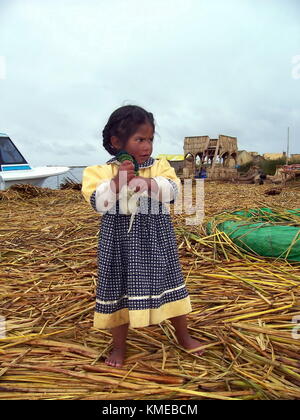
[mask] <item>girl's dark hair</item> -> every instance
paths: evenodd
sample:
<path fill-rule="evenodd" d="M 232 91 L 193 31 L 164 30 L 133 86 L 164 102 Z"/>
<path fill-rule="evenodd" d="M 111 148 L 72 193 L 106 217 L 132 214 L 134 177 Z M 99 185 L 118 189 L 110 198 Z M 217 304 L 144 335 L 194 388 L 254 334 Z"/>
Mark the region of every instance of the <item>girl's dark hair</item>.
<path fill-rule="evenodd" d="M 119 151 L 113 147 L 111 143 L 111 136 L 117 136 L 121 140 L 123 148 L 129 138 L 137 131 L 138 126 L 142 124 L 149 123 L 152 127 L 154 133 L 155 129 L 155 125 L 154 121 L 153 114 L 138 106 L 132 105 L 127 105 L 119 108 L 114 111 L 109 118 L 107 123 L 102 132 L 103 140 L 103 145 L 106 150 L 112 155 L 116 155 Z"/>

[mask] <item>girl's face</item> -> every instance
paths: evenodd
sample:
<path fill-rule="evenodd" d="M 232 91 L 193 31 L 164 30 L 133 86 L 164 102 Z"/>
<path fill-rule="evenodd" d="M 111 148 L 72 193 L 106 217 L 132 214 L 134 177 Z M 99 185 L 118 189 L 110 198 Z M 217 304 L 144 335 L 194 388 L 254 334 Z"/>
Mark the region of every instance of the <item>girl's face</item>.
<path fill-rule="evenodd" d="M 124 149 L 136 159 L 139 164 L 144 163 L 151 156 L 153 148 L 153 139 L 154 135 L 152 126 L 148 122 L 140 125 L 135 133 L 128 140 L 124 148 Z"/>

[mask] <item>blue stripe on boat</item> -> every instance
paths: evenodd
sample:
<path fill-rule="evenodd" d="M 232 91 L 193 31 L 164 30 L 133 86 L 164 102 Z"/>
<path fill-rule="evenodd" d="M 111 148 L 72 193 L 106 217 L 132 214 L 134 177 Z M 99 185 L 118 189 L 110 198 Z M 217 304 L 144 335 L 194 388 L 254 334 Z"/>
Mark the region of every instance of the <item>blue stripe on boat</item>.
<path fill-rule="evenodd" d="M 28 165 L 20 165 L 18 166 L 2 166 L 2 171 L 21 170 L 28 170 L 33 169 Z"/>

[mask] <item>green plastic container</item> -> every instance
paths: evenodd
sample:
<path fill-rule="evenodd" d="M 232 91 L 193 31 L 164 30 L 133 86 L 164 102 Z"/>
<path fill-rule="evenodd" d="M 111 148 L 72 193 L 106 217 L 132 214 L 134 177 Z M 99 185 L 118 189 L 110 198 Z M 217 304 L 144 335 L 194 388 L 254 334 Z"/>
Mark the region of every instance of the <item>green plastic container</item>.
<path fill-rule="evenodd" d="M 218 230 L 225 232 L 230 237 L 233 242 L 247 252 L 252 252 L 261 256 L 286 259 L 288 261 L 296 261 L 300 262 L 300 209 L 292 210 L 285 210 L 287 214 L 293 214 L 296 218 L 296 222 L 294 226 L 282 225 L 285 217 L 279 217 L 270 208 L 263 208 L 259 209 L 252 209 L 245 211 L 232 212 L 232 216 L 241 216 L 236 221 L 237 217 L 218 223 L 218 215 L 214 217 L 213 221 L 207 223 L 207 229 L 208 234 L 212 234 L 213 225 L 218 227 Z M 282 223 L 276 225 L 272 223 Z"/>

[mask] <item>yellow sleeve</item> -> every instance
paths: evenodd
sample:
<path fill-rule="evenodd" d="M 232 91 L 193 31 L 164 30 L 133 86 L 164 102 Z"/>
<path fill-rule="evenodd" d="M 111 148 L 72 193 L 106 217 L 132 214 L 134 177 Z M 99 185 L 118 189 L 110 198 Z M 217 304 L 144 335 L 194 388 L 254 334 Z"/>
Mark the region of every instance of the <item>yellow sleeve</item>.
<path fill-rule="evenodd" d="M 82 187 L 81 192 L 87 202 L 91 204 L 90 200 L 92 195 L 100 184 L 109 180 L 113 178 L 113 175 L 111 165 L 105 165 L 97 165 L 86 167 L 83 172 L 82 183 Z"/>
<path fill-rule="evenodd" d="M 181 182 L 180 180 L 177 176 L 175 170 L 170 164 L 166 158 L 162 158 L 159 162 L 157 168 L 157 174 L 156 172 L 155 176 L 162 176 L 166 178 L 170 179 L 175 182 L 179 190 L 181 186 Z"/>
<path fill-rule="evenodd" d="M 155 175 L 153 178 L 158 184 L 159 189 L 160 193 L 159 198 L 160 196 L 160 201 L 174 203 L 178 195 L 181 190 L 181 180 L 177 176 L 174 168 L 173 168 L 165 157 L 158 162 Z M 169 200 L 168 197 L 173 197 L 173 199 Z"/>

